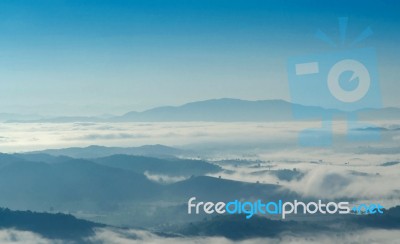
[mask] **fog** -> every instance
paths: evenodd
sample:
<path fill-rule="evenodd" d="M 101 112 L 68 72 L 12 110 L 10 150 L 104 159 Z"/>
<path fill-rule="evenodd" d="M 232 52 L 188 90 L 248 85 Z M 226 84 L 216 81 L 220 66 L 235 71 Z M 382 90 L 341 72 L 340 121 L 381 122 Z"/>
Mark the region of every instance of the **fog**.
<path fill-rule="evenodd" d="M 9 243 L 16 244 L 58 244 L 67 243 L 67 242 L 59 240 L 53 239 L 48 239 L 41 236 L 35 233 L 28 231 L 24 231 L 12 229 L 4 229 L 0 230 L 0 243 L 5 244 L 11 244 Z"/>
<path fill-rule="evenodd" d="M 0 123 L 0 145 L 2 152 L 20 152 L 53 148 L 80 147 L 95 145 L 125 147 L 159 144 L 176 147 L 184 150 L 188 154 L 175 156 L 181 157 L 200 158 L 221 166 L 224 171 L 208 175 L 215 177 L 255 183 L 278 184 L 297 193 L 302 197 L 327 199 L 350 198 L 357 199 L 352 204 L 363 201 L 380 203 L 386 208 L 398 205 L 400 197 L 400 163 L 384 164 L 388 162 L 400 162 L 400 151 L 398 146 L 400 130 L 396 129 L 382 130 L 380 140 L 370 141 L 346 141 L 347 124 L 335 121 L 333 143 L 327 147 L 303 147 L 298 145 L 298 134 L 303 128 L 318 127 L 318 123 L 303 122 L 267 123 L 214 123 L 190 122 L 188 123 L 8 123 Z M 269 238 L 245 240 L 239 243 L 302 243 L 339 243 L 354 242 L 359 243 L 372 242 L 381 243 L 393 241 L 400 235 L 400 230 L 383 230 L 375 229 L 341 234 L 323 233 L 300 236 L 292 233 L 286 233 L 275 238 Z M 203 237 L 189 238 L 173 237 L 167 238 L 146 231 L 127 229 L 102 228 L 96 230 L 96 234 L 88 240 L 95 243 L 185 243 L 189 242 L 200 243 L 233 243 L 230 239 L 219 237 Z M 0 231 L 0 243 L 57 243 L 57 240 L 50 240 L 31 232 L 8 229 Z M 187 179 L 187 177 L 158 174 L 146 171 L 145 176 L 152 181 L 168 184 Z M 377 126 L 385 128 L 399 128 L 395 123 L 379 122 Z M 368 133 L 368 129 L 362 128 L 353 133 Z M 280 172 L 289 173 L 283 178 Z"/>
<path fill-rule="evenodd" d="M 251 122 L 241 123 L 237 122 L 227 123 L 199 122 L 125 123 L 91 123 L 0 123 L 0 146 L 3 152 L 16 152 L 78 146 L 96 145 L 126 147 L 150 144 L 161 144 L 205 151 L 213 153 L 213 157 L 238 154 L 239 155 L 252 152 L 258 154 L 274 152 L 275 153 L 285 150 L 298 148 L 298 133 L 304 129 L 319 127 L 321 123 L 315 122 L 281 122 L 259 123 Z M 400 130 L 384 131 L 380 140 L 369 142 L 346 142 L 347 124 L 343 122 L 333 122 L 334 140 L 330 150 L 347 147 L 351 150 L 365 146 L 393 147 L 397 146 L 400 135 Z M 376 122 L 377 126 L 392 128 L 397 124 L 382 122 Z M 368 129 L 355 132 L 359 134 L 368 133 Z"/>
<path fill-rule="evenodd" d="M 234 241 L 221 237 L 207 237 L 185 238 L 173 237 L 175 238 L 167 238 L 156 235 L 146 231 L 130 230 L 120 231 L 122 230 L 104 229 L 98 229 L 95 236 L 89 239 L 94 242 L 98 242 L 114 244 L 133 243 L 147 243 L 168 244 L 191 243 L 206 244 L 211 243 L 232 244 L 230 243 L 251 244 L 255 244 L 296 243 L 325 243 L 329 244 L 344 243 L 391 243 L 392 241 L 397 239 L 400 234 L 400 230 L 386 230 L 374 229 L 366 230 L 350 233 L 334 233 L 312 234 L 303 234 L 285 233 L 275 238 L 262 238 L 250 239 L 239 241 Z"/>
<path fill-rule="evenodd" d="M 261 243 L 265 244 L 286 243 L 325 243 L 329 244 L 344 243 L 393 243 L 400 235 L 400 230 L 369 229 L 348 233 L 321 233 L 311 234 L 313 233 L 302 234 L 286 232 L 274 238 L 257 238 L 238 241 L 233 241 L 223 237 L 165 237 L 147 231 L 132 229 L 100 228 L 96 230 L 94 235 L 85 239 L 91 243 L 126 244 L 147 243 L 168 244 L 192 243 L 203 244 L 213 243 L 230 244 L 234 243 L 247 244 L 256 244 Z M 12 229 L 4 229 L 0 231 L 0 242 L 4 244 L 10 244 L 8 243 L 19 244 L 63 244 L 74 243 L 70 241 L 46 238 L 32 232 Z"/>
<path fill-rule="evenodd" d="M 302 147 L 298 145 L 298 133 L 305 128 L 318 127 L 320 123 L 312 122 L 248 123 L 176 122 L 154 123 L 0 123 L 0 146 L 3 152 L 15 152 L 56 148 L 96 145 L 128 147 L 150 144 L 162 144 L 188 150 L 193 156 L 202 158 L 218 164 L 219 159 L 237 159 L 258 160 L 262 163 L 240 165 L 226 164 L 221 165 L 226 171 L 211 176 L 243 181 L 279 184 L 297 192 L 303 196 L 333 198 L 351 196 L 360 199 L 377 199 L 389 202 L 399 198 L 400 174 L 400 164 L 384 167 L 380 165 L 386 162 L 400 162 L 400 150 L 396 151 L 400 134 L 397 123 L 381 121 L 375 124 L 383 129 L 380 140 L 370 141 L 346 141 L 347 126 L 345 122 L 333 122 L 333 145 L 326 147 Z M 288 181 L 278 179 L 270 170 L 295 169 L 303 174 L 301 178 Z M 184 177 L 174 177 L 146 172 L 146 176 L 153 181 L 168 183 L 184 180 Z M 391 149 L 387 152 L 374 153 L 370 148 Z M 368 133 L 369 128 L 356 128 L 357 133 Z"/>

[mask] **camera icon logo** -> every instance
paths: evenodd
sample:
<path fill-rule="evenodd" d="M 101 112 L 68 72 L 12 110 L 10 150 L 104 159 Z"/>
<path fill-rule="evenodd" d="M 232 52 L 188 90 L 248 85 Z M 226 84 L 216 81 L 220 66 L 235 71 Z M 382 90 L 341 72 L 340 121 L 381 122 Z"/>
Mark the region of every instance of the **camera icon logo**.
<path fill-rule="evenodd" d="M 316 119 L 322 122 L 321 128 L 312 128 L 302 131 L 299 138 L 301 145 L 308 146 L 328 146 L 332 144 L 333 133 L 332 128 L 332 122 L 335 117 L 341 117 L 345 116 L 347 121 L 347 140 L 375 140 L 379 138 L 378 134 L 370 135 L 361 135 L 354 132 L 354 128 L 365 127 L 358 121 L 357 112 L 367 108 L 381 108 L 381 99 L 376 61 L 376 53 L 374 48 L 351 48 L 343 50 L 293 57 L 288 60 L 288 78 L 294 118 L 299 120 Z M 356 39 L 359 41 L 364 39 L 373 32 L 368 28 Z M 347 19 L 341 18 L 339 21 L 341 28 L 341 34 L 345 33 L 345 27 L 347 23 Z M 334 43 L 329 41 L 328 36 L 321 32 L 317 32 L 317 36 L 329 43 Z M 302 105 L 311 106 L 316 109 L 307 109 Z"/>
<path fill-rule="evenodd" d="M 348 103 L 357 101 L 363 98 L 367 93 L 369 89 L 370 85 L 370 77 L 369 73 L 367 69 L 363 64 L 356 60 L 349 59 L 345 59 L 335 64 L 331 69 L 328 74 L 327 82 L 330 93 L 339 101 Z M 349 70 L 352 70 L 353 74 L 349 81 L 350 82 L 355 79 L 359 79 L 357 87 L 353 90 L 349 91 L 342 88 L 340 84 L 340 78 L 341 74 Z"/>

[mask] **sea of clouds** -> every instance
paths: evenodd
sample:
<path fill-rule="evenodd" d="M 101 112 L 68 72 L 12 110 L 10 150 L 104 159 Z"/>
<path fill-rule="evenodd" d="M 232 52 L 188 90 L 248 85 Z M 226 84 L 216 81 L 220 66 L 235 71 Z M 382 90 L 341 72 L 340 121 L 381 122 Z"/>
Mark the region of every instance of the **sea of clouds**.
<path fill-rule="evenodd" d="M 369 229 L 350 233 L 330 233 L 300 234 L 287 232 L 273 238 L 256 238 L 237 241 L 233 241 L 223 237 L 163 237 L 147 231 L 132 229 L 101 228 L 96 230 L 94 235 L 86 239 L 89 243 L 102 244 L 136 244 L 140 243 L 159 244 L 174 244 L 187 243 L 206 244 L 210 243 L 229 244 L 237 243 L 242 244 L 262 244 L 293 243 L 324 243 L 328 244 L 345 243 L 394 243 L 400 235 L 400 230 Z M 55 239 L 49 239 L 32 232 L 12 229 L 4 229 L 0 231 L 0 243 L 7 244 L 63 244 L 74 243 L 70 241 Z"/>

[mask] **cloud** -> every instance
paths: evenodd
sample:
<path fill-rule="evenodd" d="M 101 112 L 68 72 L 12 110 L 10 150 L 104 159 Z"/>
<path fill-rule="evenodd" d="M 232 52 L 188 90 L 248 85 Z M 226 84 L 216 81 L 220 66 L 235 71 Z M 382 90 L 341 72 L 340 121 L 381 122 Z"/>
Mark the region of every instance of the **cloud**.
<path fill-rule="evenodd" d="M 395 164 L 388 167 L 382 167 L 382 162 L 397 162 L 396 157 L 377 155 L 355 155 L 351 153 L 342 153 L 331 150 L 317 150 L 315 148 L 313 152 L 306 150 L 299 150 L 274 152 L 263 155 L 261 163 L 256 162 L 243 164 L 232 162 L 229 164 L 220 162 L 220 166 L 225 170 L 211 176 L 254 183 L 257 182 L 275 184 L 279 181 L 280 185 L 293 191 L 304 197 L 328 199 L 335 199 L 342 198 L 364 200 L 375 200 L 387 207 L 393 206 L 400 198 L 400 191 L 397 189 L 400 184 L 400 164 Z M 291 180 L 281 180 L 273 173 L 283 169 L 292 170 L 295 168 L 303 177 L 295 177 Z"/>
<path fill-rule="evenodd" d="M 346 243 L 395 243 L 400 235 L 400 230 L 368 229 L 353 232 L 337 233 L 312 233 L 302 234 L 287 232 L 283 233 L 275 238 L 254 238 L 237 241 L 233 241 L 224 237 L 166 237 L 142 230 L 130 229 L 121 229 L 108 227 L 106 228 L 99 228 L 95 230 L 95 234 L 87 238 L 87 242 L 94 243 L 123 244 L 137 244 L 141 243 L 158 244 L 183 244 L 187 243 L 206 244 L 212 243 L 227 244 L 267 244 L 290 243 L 323 243 L 327 244 Z M 69 242 L 65 240 L 53 239 L 45 238 L 32 232 L 12 229 L 4 229 L 0 231 L 0 243 L 5 244 L 68 244 Z"/>
<path fill-rule="evenodd" d="M 2 136 L 0 136 L 0 142 L 9 142 L 12 140 L 10 138 Z"/>
<path fill-rule="evenodd" d="M 305 196 L 316 197 L 322 197 L 327 199 L 344 198 L 351 198 L 376 200 L 382 203 L 390 199 L 399 199 L 400 195 L 398 188 L 400 181 L 399 175 L 400 169 L 400 165 L 395 165 L 391 167 L 371 166 L 358 166 L 321 165 L 317 165 L 306 173 L 304 177 L 297 181 L 285 182 L 285 186 Z"/>
<path fill-rule="evenodd" d="M 4 229 L 0 230 L 0 243 L 5 244 L 48 244 L 67 243 L 67 242 L 59 240 L 54 239 L 52 240 L 45 238 L 39 235 L 32 232 L 27 231 L 23 231 L 11 229 Z"/>
<path fill-rule="evenodd" d="M 74 146 L 83 146 L 93 144 L 93 140 L 105 146 L 138 146 L 148 144 L 161 144 L 173 146 L 180 145 L 192 145 L 196 150 L 200 148 L 199 145 L 215 147 L 213 145 L 226 145 L 221 148 L 227 148 L 227 145 L 244 145 L 248 143 L 258 143 L 265 141 L 276 143 L 279 141 L 294 139 L 296 135 L 284 129 L 291 126 L 285 124 L 280 127 L 273 126 L 269 128 L 263 127 L 258 127 L 259 123 L 231 123 L 179 122 L 167 122 L 163 123 L 55 123 L 15 123 L 1 124 L 0 130 L 1 136 L 12 139 L 7 141 L 0 141 L 3 152 L 27 151 L 52 148 L 58 148 Z M 34 145 L 28 138 L 38 138 Z M 218 151 L 218 147 L 214 150 Z"/>
<path fill-rule="evenodd" d="M 347 233 L 309 233 L 304 235 L 291 233 L 284 233 L 275 238 L 257 238 L 238 241 L 233 241 L 223 237 L 196 237 L 192 238 L 184 237 L 163 237 L 146 231 L 129 229 L 131 230 L 120 230 L 107 228 L 97 229 L 97 230 L 95 235 L 88 240 L 92 242 L 96 242 L 114 244 L 133 244 L 137 243 L 172 244 L 190 243 L 203 244 L 215 243 L 224 244 L 231 244 L 235 243 L 244 244 L 267 244 L 290 243 L 323 243 L 327 244 L 346 243 L 394 243 L 400 235 L 400 230 L 391 230 L 371 229 Z"/>
<path fill-rule="evenodd" d="M 145 171 L 144 174 L 148 179 L 159 183 L 165 184 L 169 184 L 188 179 L 188 177 L 178 176 L 171 176 L 159 174 L 154 174 L 147 171 Z"/>
<path fill-rule="evenodd" d="M 396 165 L 389 167 L 382 167 L 378 165 L 365 166 L 331 165 L 316 165 L 311 169 L 305 170 L 305 174 L 303 178 L 287 182 L 281 182 L 282 185 L 306 197 L 323 198 L 327 199 L 352 198 L 362 200 L 375 200 L 381 203 L 392 205 L 392 200 L 400 199 L 400 194 L 398 190 L 400 183 L 399 173 L 400 171 L 400 165 Z"/>
<path fill-rule="evenodd" d="M 74 138 L 69 138 L 72 140 L 106 140 L 123 139 L 127 139 L 144 138 L 147 136 L 143 134 L 139 134 L 119 133 L 99 133 L 97 134 L 89 134 L 82 136 Z"/>
<path fill-rule="evenodd" d="M 206 160 L 213 160 L 230 158 L 259 159 L 266 162 L 270 161 L 274 166 L 273 170 L 290 169 L 295 168 L 305 174 L 303 178 L 289 182 L 280 181 L 280 184 L 306 196 L 328 197 L 387 198 L 398 198 L 398 192 L 394 191 L 396 186 L 400 185 L 399 165 L 388 167 L 377 166 L 385 162 L 399 161 L 399 154 L 398 141 L 394 140 L 393 136 L 398 135 L 399 131 L 393 130 L 386 132 L 388 136 L 379 141 L 371 142 L 340 142 L 326 148 L 302 148 L 297 145 L 298 132 L 305 128 L 316 126 L 319 124 L 286 122 L 274 123 L 241 123 L 168 122 L 164 123 L 85 123 L 81 124 L 67 123 L 60 124 L 42 123 L 0 124 L 0 132 L 3 137 L 13 139 L 5 141 L 0 140 L 0 146 L 3 151 L 12 151 L 31 150 L 77 146 L 86 146 L 94 144 L 108 146 L 138 146 L 146 144 L 161 144 L 181 147 Z M 276 176 L 267 172 L 253 173 L 268 169 L 265 164 L 262 168 L 235 167 L 224 165 L 225 171 L 212 176 L 250 182 L 275 183 L 279 180 Z M 149 178 L 156 181 L 172 182 L 181 179 L 167 178 L 161 175 L 148 174 Z M 346 131 L 346 123 L 338 125 L 340 131 Z M 83 127 L 86 131 L 75 131 L 75 127 Z M 376 126 L 384 126 L 388 128 L 399 128 L 382 124 Z M 32 144 L 31 138 L 39 139 Z M 374 150 L 378 148 L 388 150 Z"/>

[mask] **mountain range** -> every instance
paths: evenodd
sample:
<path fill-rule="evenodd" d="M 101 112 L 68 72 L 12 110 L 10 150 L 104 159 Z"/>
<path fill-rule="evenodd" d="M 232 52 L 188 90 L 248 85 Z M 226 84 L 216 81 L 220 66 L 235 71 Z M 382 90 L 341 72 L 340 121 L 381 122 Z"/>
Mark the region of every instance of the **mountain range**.
<path fill-rule="evenodd" d="M 105 225 L 92 222 L 76 218 L 72 215 L 60 213 L 49 213 L 26 211 L 17 211 L 6 208 L 0 208 L 0 229 L 10 229 L 22 231 L 29 231 L 51 239 L 62 240 L 66 243 L 86 243 L 84 239 L 94 234 L 94 228 L 104 227 Z M 17 239 L 9 242 L 10 242 L 16 243 Z"/>
<path fill-rule="evenodd" d="M 37 119 L 31 119 L 20 116 L 13 115 L 8 119 L 4 116 L 0 117 L 3 121 L 12 122 L 49 122 L 56 123 L 79 122 L 157 122 L 180 121 L 199 121 L 222 122 L 239 122 L 252 121 L 256 122 L 269 121 L 291 121 L 297 118 L 312 120 L 313 119 L 320 119 L 321 117 L 334 118 L 342 118 L 355 115 L 365 120 L 391 120 L 400 119 L 400 108 L 389 107 L 387 108 L 367 108 L 349 112 L 335 109 L 329 109 L 316 106 L 306 106 L 292 103 L 282 100 L 265 100 L 251 101 L 228 98 L 222 98 L 188 103 L 180 106 L 166 106 L 158 107 L 140 112 L 133 111 L 119 116 L 112 116 L 107 118 L 101 117 L 78 117 L 74 116 L 68 117 L 57 117 Z"/>
<path fill-rule="evenodd" d="M 371 230 L 375 228 L 383 230 L 395 230 L 400 228 L 400 205 L 392 208 L 384 210 L 384 214 L 380 215 L 369 214 L 363 215 L 336 215 L 334 219 L 330 219 L 315 221 L 286 221 L 269 219 L 262 216 L 254 216 L 250 219 L 246 220 L 244 215 L 222 215 L 196 222 L 179 226 L 169 227 L 170 232 L 172 230 L 185 236 L 222 236 L 235 241 L 243 240 L 251 238 L 270 237 L 277 237 L 283 233 L 290 233 L 294 236 L 303 236 L 310 233 L 318 233 L 322 235 L 329 236 L 332 232 L 336 235 L 340 235 L 346 232 L 354 232 L 362 230 Z M 329 241 L 328 243 L 335 243 Z"/>
<path fill-rule="evenodd" d="M 24 154 L 18 155 L 21 157 L 27 157 L 31 159 L 36 156 L 41 161 L 46 161 L 46 159 L 49 155 L 54 156 L 66 156 L 74 158 L 94 158 L 105 157 L 118 154 L 133 155 L 149 156 L 160 157 L 173 157 L 187 152 L 177 148 L 157 144 L 159 145 L 145 145 L 137 147 L 109 147 L 103 146 L 93 145 L 86 147 L 75 147 L 56 149 L 48 149 L 40 151 L 31 152 Z M 54 161 L 53 156 L 49 160 Z"/>
<path fill-rule="evenodd" d="M 200 215 L 189 215 L 185 212 L 186 206 L 182 204 L 194 195 L 200 199 L 211 201 L 226 201 L 245 198 L 250 199 L 262 198 L 267 195 L 272 199 L 290 199 L 300 197 L 294 192 L 290 191 L 279 185 L 240 182 L 226 179 L 207 176 L 207 174 L 222 172 L 222 168 L 212 163 L 200 160 L 181 159 L 169 157 L 165 158 L 157 158 L 145 156 L 123 155 L 115 155 L 104 157 L 83 159 L 70 157 L 63 155 L 57 156 L 41 153 L 29 153 L 25 154 L 0 154 L 0 206 L 16 209 L 29 209 L 35 211 L 58 211 L 75 213 L 79 217 L 98 222 L 115 225 L 144 227 L 170 222 L 174 215 L 173 222 L 185 222 L 200 218 Z M 164 182 L 150 178 L 155 175 L 179 179 L 178 181 Z"/>

